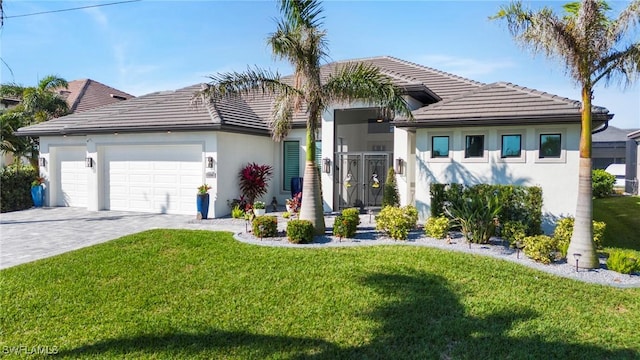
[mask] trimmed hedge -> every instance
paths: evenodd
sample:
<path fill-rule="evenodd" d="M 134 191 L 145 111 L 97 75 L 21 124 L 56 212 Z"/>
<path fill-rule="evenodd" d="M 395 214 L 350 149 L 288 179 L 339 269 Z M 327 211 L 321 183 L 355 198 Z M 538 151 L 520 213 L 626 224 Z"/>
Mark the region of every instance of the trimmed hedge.
<path fill-rule="evenodd" d="M 258 216 L 253 219 L 252 226 L 253 235 L 260 238 L 269 237 L 275 237 L 277 234 L 277 217 L 269 215 L 264 215 L 262 216 Z"/>
<path fill-rule="evenodd" d="M 22 166 L 18 167 L 11 166 L 0 169 L 0 212 L 7 212 L 28 209 L 34 206 L 31 194 L 31 184 L 38 176 L 37 171 L 30 166 Z"/>
<path fill-rule="evenodd" d="M 314 232 L 314 228 L 312 222 L 308 220 L 299 220 L 295 219 L 288 222 L 286 231 L 288 240 L 289 242 L 297 244 L 305 244 L 313 242 Z"/>
<path fill-rule="evenodd" d="M 536 186 L 530 187 L 514 185 L 498 185 L 480 184 L 468 187 L 460 184 L 430 184 L 431 202 L 431 216 L 436 217 L 445 215 L 445 203 L 460 203 L 462 199 L 475 198 L 479 196 L 487 196 L 495 197 L 501 206 L 498 216 L 500 222 L 515 221 L 520 222 L 526 225 L 526 234 L 530 236 L 541 234 L 542 214 L 542 189 Z"/>

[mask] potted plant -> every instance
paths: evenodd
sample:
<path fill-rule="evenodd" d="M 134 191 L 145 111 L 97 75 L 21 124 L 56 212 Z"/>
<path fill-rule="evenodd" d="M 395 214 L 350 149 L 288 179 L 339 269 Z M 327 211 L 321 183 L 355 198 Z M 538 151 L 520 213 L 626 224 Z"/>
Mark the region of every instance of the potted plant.
<path fill-rule="evenodd" d="M 38 177 L 32 182 L 31 187 L 31 194 L 33 202 L 35 207 L 42 207 L 44 203 L 44 188 L 43 184 L 45 180 L 43 177 Z"/>
<path fill-rule="evenodd" d="M 197 200 L 197 219 L 207 219 L 208 215 L 209 203 L 209 195 L 208 191 L 211 189 L 211 186 L 207 184 L 204 184 L 198 187 Z"/>
<path fill-rule="evenodd" d="M 253 204 L 254 215 L 259 216 L 265 215 L 266 211 L 266 206 L 265 202 L 261 201 L 255 201 Z"/>

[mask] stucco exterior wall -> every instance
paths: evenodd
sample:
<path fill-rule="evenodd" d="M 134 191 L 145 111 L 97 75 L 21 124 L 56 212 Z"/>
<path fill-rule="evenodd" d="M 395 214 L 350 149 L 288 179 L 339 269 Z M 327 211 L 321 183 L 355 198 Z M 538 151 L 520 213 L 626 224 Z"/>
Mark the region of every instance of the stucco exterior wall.
<path fill-rule="evenodd" d="M 482 183 L 495 184 L 509 184 L 531 186 L 537 185 L 543 188 L 543 230 L 547 232 L 551 230 L 556 219 L 562 216 L 574 215 L 576 208 L 579 159 L 579 125 L 549 125 L 540 128 L 532 127 L 500 127 L 444 129 L 440 130 L 417 129 L 416 134 L 416 152 L 415 156 L 416 168 L 415 178 L 416 186 L 416 205 L 423 220 L 430 216 L 430 196 L 429 187 L 431 183 L 460 183 L 470 185 Z M 547 159 L 538 157 L 539 133 L 560 133 L 562 141 L 562 153 L 560 158 Z M 502 159 L 500 155 L 501 134 L 523 134 L 522 156 L 518 158 Z M 485 134 L 485 159 L 464 159 L 464 147 L 465 135 Z M 431 158 L 431 138 L 435 135 L 449 135 L 451 140 L 449 159 Z"/>

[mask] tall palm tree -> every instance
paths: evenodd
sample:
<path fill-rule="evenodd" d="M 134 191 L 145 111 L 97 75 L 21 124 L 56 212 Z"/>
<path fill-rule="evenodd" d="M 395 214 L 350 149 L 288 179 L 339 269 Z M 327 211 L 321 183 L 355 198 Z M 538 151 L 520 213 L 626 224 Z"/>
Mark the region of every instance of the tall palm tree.
<path fill-rule="evenodd" d="M 277 25 L 276 31 L 269 36 L 268 41 L 276 58 L 288 61 L 294 69 L 292 79 L 283 79 L 276 73 L 257 68 L 242 73 L 234 72 L 211 76 L 211 83 L 194 97 L 197 102 L 206 99 L 215 103 L 225 98 L 248 95 L 256 92 L 275 97 L 270 125 L 273 140 L 279 141 L 285 138 L 291 129 L 293 114 L 298 111 L 306 111 L 307 116 L 306 129 L 306 161 L 303 179 L 303 194 L 300 218 L 311 221 L 317 234 L 323 234 L 325 230 L 319 172 L 314 164 L 316 135 L 321 122 L 321 115 L 328 106 L 337 102 L 366 101 L 386 114 L 396 113 L 411 119 L 411 112 L 401 90 L 397 87 L 375 67 L 359 63 L 349 63 L 338 68 L 321 82 L 321 64 L 327 57 L 326 31 L 322 29 L 322 10 L 317 0 L 281 0 L 279 6 L 283 16 Z"/>
<path fill-rule="evenodd" d="M 612 81 L 628 84 L 637 79 L 640 72 L 640 41 L 632 36 L 635 27 L 640 23 L 640 0 L 634 0 L 614 19 L 610 18 L 607 13 L 610 9 L 604 0 L 584 0 L 579 3 L 575 2 L 564 5 L 565 14 L 561 17 L 546 7 L 536 12 L 524 8 L 520 1 L 501 7 L 499 11 L 492 19 L 506 20 L 509 30 L 517 42 L 530 49 L 535 53 L 542 52 L 547 56 L 559 59 L 575 83 L 581 86 L 582 103 L 578 195 L 574 229 L 567 254 L 581 254 L 579 265 L 585 268 L 595 268 L 599 265 L 593 241 L 592 214 L 591 150 L 592 146 L 592 105 L 593 87 L 602 80 L 607 84 Z"/>
<path fill-rule="evenodd" d="M 55 89 L 68 88 L 68 84 L 66 80 L 56 76 L 50 75 L 40 80 L 37 87 L 26 87 L 15 84 L 0 84 L 0 97 L 10 97 L 20 100 L 20 104 L 15 108 L 11 109 L 0 115 L 2 122 L 2 139 L 0 150 L 4 153 L 12 153 L 16 158 L 27 157 L 34 168 L 38 169 L 38 143 L 37 138 L 14 136 L 13 132 L 21 127 L 31 125 L 68 114 L 69 110 L 67 102 L 56 93 Z"/>

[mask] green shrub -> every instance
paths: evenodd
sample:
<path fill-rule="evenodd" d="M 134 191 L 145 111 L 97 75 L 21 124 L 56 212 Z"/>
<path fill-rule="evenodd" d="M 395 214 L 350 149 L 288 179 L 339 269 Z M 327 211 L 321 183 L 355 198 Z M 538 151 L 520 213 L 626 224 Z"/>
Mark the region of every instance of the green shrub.
<path fill-rule="evenodd" d="M 252 223 L 252 227 L 253 235 L 260 238 L 267 237 L 275 237 L 277 234 L 277 217 L 269 215 L 265 215 L 261 216 L 257 216 L 253 219 Z"/>
<path fill-rule="evenodd" d="M 613 191 L 614 186 L 616 179 L 614 175 L 610 174 L 604 170 L 600 169 L 596 169 L 592 171 L 592 195 L 596 198 L 603 198 L 611 195 Z"/>
<path fill-rule="evenodd" d="M 356 233 L 357 225 L 360 224 L 359 209 L 357 208 L 349 208 L 343 210 L 341 214 L 337 216 L 334 222 L 333 231 L 333 235 L 342 238 L 344 237 L 349 238 L 353 238 Z"/>
<path fill-rule="evenodd" d="M 3 212 L 17 211 L 31 208 L 34 204 L 31 195 L 31 183 L 38 178 L 38 174 L 34 168 L 30 166 L 8 166 L 0 170 L 0 211 Z"/>
<path fill-rule="evenodd" d="M 399 207 L 389 206 L 384 207 L 376 217 L 376 229 L 384 232 L 389 236 L 397 240 L 406 240 L 411 229 L 415 228 L 417 222 L 418 214 L 417 209 L 414 207 L 409 205 L 402 208 Z"/>
<path fill-rule="evenodd" d="M 524 247 L 524 251 L 527 256 L 536 261 L 546 264 L 553 262 L 557 258 L 558 246 L 556 239 L 545 235 L 538 235 L 534 236 L 528 236 L 523 239 Z"/>
<path fill-rule="evenodd" d="M 239 205 L 235 205 L 235 206 L 232 210 L 231 214 L 232 218 L 237 219 L 243 219 L 245 215 L 245 211 L 241 209 Z"/>
<path fill-rule="evenodd" d="M 630 274 L 636 272 L 640 272 L 640 253 L 632 250 L 613 249 L 609 252 L 609 256 L 606 263 L 608 269 L 614 271 L 625 274 Z"/>
<path fill-rule="evenodd" d="M 445 238 L 448 234 L 450 228 L 449 219 L 444 216 L 433 217 L 428 218 L 425 227 L 425 234 L 428 236 L 439 239 Z"/>
<path fill-rule="evenodd" d="M 501 237 L 509 242 L 511 246 L 514 246 L 518 241 L 522 242 L 526 236 L 527 226 L 522 223 L 523 222 L 517 221 L 507 221 L 502 224 L 501 231 Z"/>
<path fill-rule="evenodd" d="M 474 186 L 468 187 L 458 184 L 430 184 L 431 200 L 431 216 L 436 217 L 445 214 L 445 204 L 457 203 L 466 198 L 473 198 L 479 196 L 487 196 L 496 197 L 501 208 L 497 216 L 502 222 L 509 221 L 519 221 L 526 225 L 526 231 L 527 235 L 537 235 L 542 233 L 541 227 L 542 219 L 542 189 L 536 186 L 532 187 L 519 186 L 515 185 L 497 185 L 479 184 Z"/>
<path fill-rule="evenodd" d="M 396 175 L 394 170 L 391 166 L 388 171 L 386 180 L 385 180 L 383 196 L 382 203 L 382 207 L 389 206 L 400 206 L 400 199 L 395 176 Z"/>
<path fill-rule="evenodd" d="M 313 242 L 314 232 L 314 228 L 312 222 L 308 220 L 299 220 L 295 219 L 288 222 L 286 231 L 288 240 L 289 242 L 297 244 L 304 244 Z"/>
<path fill-rule="evenodd" d="M 349 222 L 341 215 L 337 215 L 334 221 L 333 230 L 333 235 L 339 237 L 340 239 L 343 238 L 348 237 L 349 231 Z"/>
<path fill-rule="evenodd" d="M 568 248 L 573 233 L 574 219 L 573 217 L 568 217 L 559 220 L 556 225 L 553 236 L 558 243 L 558 249 L 564 259 L 567 255 Z M 606 224 L 603 222 L 593 220 L 593 240 L 597 249 L 602 249 Z"/>
<path fill-rule="evenodd" d="M 488 242 L 491 236 L 495 235 L 495 231 L 497 218 L 501 208 L 497 198 L 490 193 L 474 192 L 469 192 L 465 198 L 460 198 L 450 204 L 444 209 L 448 216 L 452 219 L 454 223 L 460 226 L 463 235 L 468 242 L 479 243 L 483 244 Z"/>
<path fill-rule="evenodd" d="M 285 211 L 285 212 L 282 213 L 282 217 L 286 219 L 288 219 L 291 215 L 290 213 Z"/>

